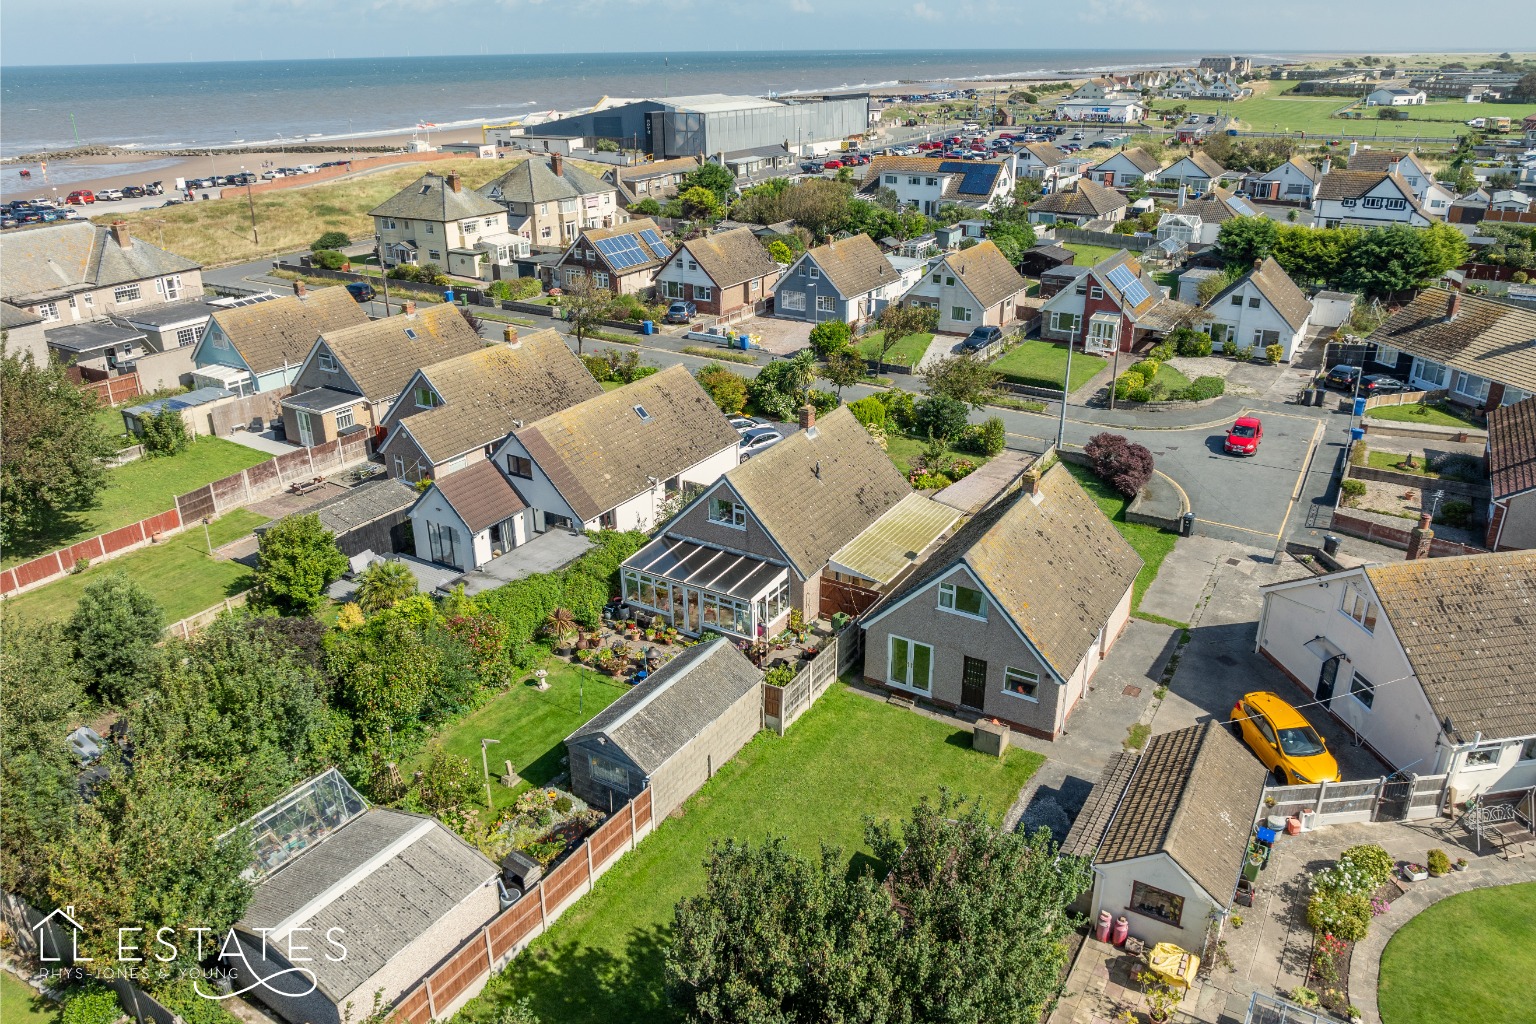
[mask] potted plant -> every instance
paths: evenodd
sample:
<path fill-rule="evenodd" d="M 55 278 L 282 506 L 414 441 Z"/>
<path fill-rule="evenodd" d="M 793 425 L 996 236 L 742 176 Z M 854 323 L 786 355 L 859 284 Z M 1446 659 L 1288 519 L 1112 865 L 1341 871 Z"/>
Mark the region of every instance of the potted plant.
<path fill-rule="evenodd" d="M 573 627 L 569 630 L 563 630 L 555 637 L 555 654 L 564 657 L 568 657 L 572 654 L 579 634 Z"/>
<path fill-rule="evenodd" d="M 1136 979 L 1143 987 L 1143 991 L 1146 999 L 1149 1019 L 1156 1024 L 1161 1024 L 1170 1020 L 1175 1009 L 1182 998 L 1182 992 L 1170 986 L 1158 975 L 1148 970 L 1136 972 Z"/>
<path fill-rule="evenodd" d="M 1451 865 L 1448 856 L 1443 849 L 1436 848 L 1429 851 L 1427 858 L 1428 873 L 1434 877 L 1440 877 L 1450 873 Z"/>
<path fill-rule="evenodd" d="M 1454 870 L 1459 872 L 1467 870 L 1468 862 L 1466 858 L 1458 858 L 1454 863 Z"/>
<path fill-rule="evenodd" d="M 1415 882 L 1425 880 L 1428 876 L 1428 871 L 1424 866 L 1414 862 L 1407 862 L 1402 865 L 1402 875 L 1405 880 Z"/>

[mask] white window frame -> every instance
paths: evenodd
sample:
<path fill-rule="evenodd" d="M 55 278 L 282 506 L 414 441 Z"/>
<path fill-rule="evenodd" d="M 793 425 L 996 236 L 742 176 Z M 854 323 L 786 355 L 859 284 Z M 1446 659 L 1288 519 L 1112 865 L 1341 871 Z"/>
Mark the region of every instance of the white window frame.
<path fill-rule="evenodd" d="M 1373 710 L 1375 684 L 1357 670 L 1354 670 L 1349 685 L 1349 693 L 1352 699 L 1368 711 Z"/>
<path fill-rule="evenodd" d="M 1379 616 L 1379 609 L 1374 601 L 1357 586 L 1347 584 L 1341 596 L 1339 611 L 1366 632 L 1373 635 Z"/>
<path fill-rule="evenodd" d="M 664 283 L 664 294 L 667 299 L 683 299 L 684 285 L 680 282 L 668 281 Z"/>
<path fill-rule="evenodd" d="M 818 280 L 821 276 L 821 272 L 818 266 L 814 264 L 809 264 L 807 270 L 807 275 L 810 280 Z"/>
<path fill-rule="evenodd" d="M 139 284 L 130 284 L 118 287 L 114 291 L 114 302 L 120 304 L 126 304 L 139 301 L 143 297 Z"/>
<path fill-rule="evenodd" d="M 610 278 L 608 273 L 600 271 L 592 273 L 594 287 L 608 289 L 610 282 Z"/>
<path fill-rule="evenodd" d="M 1521 747 L 1517 760 L 1523 762 L 1536 761 L 1536 737 L 1525 739 Z"/>
<path fill-rule="evenodd" d="M 1096 284 L 1090 287 L 1089 294 L 1090 299 L 1101 300 L 1104 298 L 1104 291 L 1102 287 Z"/>
<path fill-rule="evenodd" d="M 61 319 L 57 302 L 45 302 L 39 304 L 35 307 L 38 314 L 44 322 L 55 322 Z"/>
<path fill-rule="evenodd" d="M 1474 771 L 1497 769 L 1500 764 L 1502 749 L 1502 743 L 1488 743 L 1468 749 L 1463 756 L 1462 769 Z"/>
<path fill-rule="evenodd" d="M 797 311 L 802 312 L 806 310 L 806 293 L 799 291 L 782 291 L 775 296 L 776 305 L 786 311 Z"/>
<path fill-rule="evenodd" d="M 337 372 L 337 364 L 334 358 L 329 352 L 323 350 L 317 353 L 317 364 L 319 369 L 324 372 L 333 373 Z"/>
<path fill-rule="evenodd" d="M 705 286 L 693 285 L 693 291 L 694 299 L 698 301 L 713 301 L 713 288 Z"/>
<path fill-rule="evenodd" d="M 1079 314 L 1062 311 L 1052 311 L 1052 321 L 1051 326 L 1053 331 L 1076 334 L 1079 320 Z M 1062 325 L 1065 320 L 1065 326 Z"/>
<path fill-rule="evenodd" d="M 831 313 L 835 312 L 835 297 L 830 295 L 818 295 L 816 299 L 816 309 L 818 313 L 824 312 Z"/>
<path fill-rule="evenodd" d="M 1012 697 L 1039 704 L 1038 689 L 1041 678 L 1040 673 L 1005 667 L 1003 693 Z M 1022 693 L 1012 689 L 1011 685 L 1016 680 L 1031 683 L 1034 689 L 1032 693 Z"/>
<path fill-rule="evenodd" d="M 1486 402 L 1492 381 L 1482 377 L 1458 370 L 1452 393 L 1478 403 Z M 1470 382 L 1478 382 L 1473 385 L 1472 390 L 1467 390 L 1466 385 Z"/>
<path fill-rule="evenodd" d="M 176 347 L 183 347 L 194 344 L 198 341 L 199 331 L 194 325 L 177 329 L 176 334 Z"/>
<path fill-rule="evenodd" d="M 888 637 L 887 653 L 888 657 L 886 674 L 888 683 L 915 692 L 926 694 L 931 693 L 933 673 L 933 646 L 892 633 Z M 915 665 L 917 648 L 927 649 L 927 678 L 920 687 L 914 680 L 912 671 Z M 896 662 L 896 647 L 898 643 L 906 646 L 907 678 L 901 679 L 896 678 L 893 670 Z"/>
<path fill-rule="evenodd" d="M 338 431 L 355 426 L 355 412 L 353 406 L 347 406 L 338 411 L 336 415 L 336 426 Z"/>
<path fill-rule="evenodd" d="M 1424 382 L 1421 386 L 1432 390 L 1441 388 L 1445 386 L 1449 368 L 1443 364 L 1419 357 L 1415 357 L 1410 370 L 1410 379 L 1415 382 Z M 1424 372 L 1431 367 L 1438 368 L 1438 373 L 1432 374 Z"/>
<path fill-rule="evenodd" d="M 746 530 L 746 510 L 744 505 L 729 498 L 717 498 L 710 499 L 707 509 L 707 521 L 713 524 L 735 529 Z"/>
<path fill-rule="evenodd" d="M 974 312 L 969 306 L 953 306 L 951 319 L 956 322 L 967 323 L 973 322 Z"/>
<path fill-rule="evenodd" d="M 979 621 L 988 621 L 988 599 L 986 593 L 980 589 L 951 583 L 944 583 L 939 586 L 938 599 L 938 608 L 951 614 Z M 980 600 L 980 612 L 975 613 L 959 609 L 956 604 L 957 589 L 963 589 L 977 594 Z"/>

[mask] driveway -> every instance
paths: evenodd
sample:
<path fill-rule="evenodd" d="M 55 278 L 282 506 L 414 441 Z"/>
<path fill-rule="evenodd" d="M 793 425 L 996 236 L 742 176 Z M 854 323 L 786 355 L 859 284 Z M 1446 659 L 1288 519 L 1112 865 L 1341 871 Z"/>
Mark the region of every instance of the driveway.
<path fill-rule="evenodd" d="M 564 567 L 585 553 L 592 545 L 585 535 L 553 529 L 490 561 L 478 569 L 452 581 L 442 589 L 462 583 L 467 594 L 473 595 L 536 573 L 551 572 Z"/>
<path fill-rule="evenodd" d="M 755 345 L 760 345 L 762 349 L 777 356 L 791 355 L 809 345 L 808 336 L 814 325 L 806 322 L 768 317 L 753 317 L 733 326 L 737 332 L 744 331 L 753 336 Z"/>

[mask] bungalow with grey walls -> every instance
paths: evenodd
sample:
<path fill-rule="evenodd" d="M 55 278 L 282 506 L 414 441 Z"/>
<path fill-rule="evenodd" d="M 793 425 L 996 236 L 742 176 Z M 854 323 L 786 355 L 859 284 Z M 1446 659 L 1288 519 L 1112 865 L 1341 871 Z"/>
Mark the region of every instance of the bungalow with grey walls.
<path fill-rule="evenodd" d="M 1329 161 L 1325 159 L 1321 170 L 1299 156 L 1294 156 L 1273 169 L 1253 177 L 1248 189 L 1251 195 L 1261 199 L 1311 201 L 1314 196 L 1321 177 L 1331 169 Z"/>
<path fill-rule="evenodd" d="M 722 316 L 748 309 L 762 310 L 781 270 L 750 227 L 744 226 L 684 241 L 656 273 L 657 301 L 685 300 L 694 302 L 699 314 Z"/>
<path fill-rule="evenodd" d="M 1153 181 L 1160 167 L 1157 157 L 1144 149 L 1137 147 L 1119 151 L 1091 168 L 1087 173 L 1088 178 L 1107 188 L 1114 187 L 1131 188 L 1140 183 Z"/>
<path fill-rule="evenodd" d="M 927 270 L 924 275 L 901 299 L 905 305 L 937 309 L 939 332 L 965 334 L 982 325 L 1003 327 L 1015 320 L 1017 302 L 1028 286 L 993 241 L 987 240 L 971 247 L 947 254 Z"/>
<path fill-rule="evenodd" d="M 1536 309 L 1455 291 L 1427 288 L 1393 314 L 1367 338 L 1376 346 L 1375 360 L 1406 376 L 1412 386 L 1425 390 L 1446 390 L 1449 401 L 1485 411 L 1536 395 L 1536 349 L 1530 342 L 1536 338 Z"/>
<path fill-rule="evenodd" d="M 1157 172 L 1156 182 L 1159 187 L 1170 189 L 1187 188 L 1191 193 L 1202 194 L 1214 185 L 1218 185 L 1230 173 L 1213 159 L 1201 152 L 1196 152 L 1178 160 Z"/>
<path fill-rule="evenodd" d="M 962 709 L 1046 739 L 1057 738 L 1108 651 L 1130 619 L 1132 586 L 1143 562 L 1060 462 L 1041 472 L 1037 466 L 1026 473 L 1024 487 L 976 515 L 864 619 L 866 682 L 946 708 Z"/>
<path fill-rule="evenodd" d="M 1251 348 L 1255 354 L 1262 354 L 1271 345 L 1281 346 L 1282 360 L 1288 363 L 1305 338 L 1312 311 L 1312 304 L 1273 257 L 1255 261 L 1253 269 L 1212 298 L 1203 310 L 1211 319 L 1209 330 L 1214 345 L 1223 350 L 1230 346 Z"/>
<path fill-rule="evenodd" d="M 836 320 L 854 324 L 877 315 L 887 304 L 900 296 L 901 275 L 875 242 L 864 234 L 858 234 L 809 250 L 786 268 L 774 288 L 774 312 L 780 318 L 813 322 Z"/>
<path fill-rule="evenodd" d="M 369 323 L 368 315 L 343 287 L 327 287 L 310 292 L 297 281 L 294 295 L 263 297 L 213 312 L 193 355 L 193 382 L 195 386 L 219 386 L 244 394 L 272 391 L 294 383 L 316 340 L 324 333 Z"/>

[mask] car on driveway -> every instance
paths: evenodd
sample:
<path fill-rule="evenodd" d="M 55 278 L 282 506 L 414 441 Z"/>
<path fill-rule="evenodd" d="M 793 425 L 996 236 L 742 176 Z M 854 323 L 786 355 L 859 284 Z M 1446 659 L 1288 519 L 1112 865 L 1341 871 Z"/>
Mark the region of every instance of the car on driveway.
<path fill-rule="evenodd" d="M 690 301 L 676 300 L 671 302 L 663 318 L 664 323 L 673 324 L 682 324 L 687 323 L 696 315 L 696 304 Z"/>
<path fill-rule="evenodd" d="M 749 431 L 772 426 L 769 421 L 758 418 L 739 416 L 732 416 L 728 421 L 739 434 L 744 434 Z"/>
<path fill-rule="evenodd" d="M 1361 383 L 1360 390 L 1362 394 L 1374 395 L 1405 392 L 1410 390 L 1409 386 L 1400 380 L 1385 374 L 1373 374 L 1365 377 Z"/>
<path fill-rule="evenodd" d="M 739 448 L 740 459 L 743 461 L 763 451 L 782 440 L 783 436 L 775 427 L 759 427 L 742 432 Z"/>
<path fill-rule="evenodd" d="M 1279 785 L 1301 785 L 1341 781 L 1338 764 L 1323 740 L 1299 712 L 1276 694 L 1256 691 L 1245 694 L 1235 703 L 1228 722 L 1233 734 L 1250 748 L 1271 773 Z"/>
<path fill-rule="evenodd" d="M 1241 455 L 1256 455 L 1263 436 L 1263 430 L 1260 418 L 1245 416 L 1237 419 L 1233 427 L 1229 429 L 1224 446 L 1225 451 L 1230 454 Z"/>
<path fill-rule="evenodd" d="M 1362 372 L 1359 367 L 1344 365 L 1336 365 L 1328 371 L 1324 379 L 1324 387 L 1338 390 L 1353 391 Z"/>
<path fill-rule="evenodd" d="M 961 351 L 965 353 L 976 353 L 1002 338 L 1002 331 L 1000 327 L 991 325 L 984 325 L 974 328 L 961 344 Z"/>

